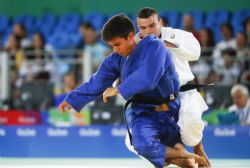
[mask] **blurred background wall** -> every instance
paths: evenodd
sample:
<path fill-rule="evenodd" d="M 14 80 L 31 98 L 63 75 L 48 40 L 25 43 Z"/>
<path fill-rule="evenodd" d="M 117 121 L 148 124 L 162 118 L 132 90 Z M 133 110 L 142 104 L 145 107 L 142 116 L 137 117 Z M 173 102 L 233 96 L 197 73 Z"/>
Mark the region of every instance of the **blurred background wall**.
<path fill-rule="evenodd" d="M 173 0 L 158 0 L 154 1 L 136 0 L 137 1 L 131 0 L 122 1 L 112 0 L 75 0 L 70 1 L 66 0 L 54 0 L 53 2 L 49 0 L 41 0 L 43 1 L 35 0 L 26 0 L 24 6 L 23 1 L 19 0 L 0 0 L 0 9 L 1 13 L 6 14 L 10 16 L 14 16 L 22 14 L 30 14 L 34 16 L 40 15 L 48 12 L 52 12 L 58 15 L 63 14 L 67 12 L 75 12 L 83 14 L 87 12 L 96 11 L 106 14 L 117 12 L 135 13 L 141 8 L 147 6 L 153 7 L 159 11 L 172 10 L 178 12 L 183 12 L 193 10 L 199 10 L 204 12 L 208 12 L 212 10 L 220 9 L 220 10 L 224 9 L 230 12 L 235 12 L 235 11 L 249 8 L 249 0 L 238 0 L 237 2 L 233 0 L 222 1 L 214 0 L 189 0 L 188 2 L 184 0 L 175 1 Z"/>

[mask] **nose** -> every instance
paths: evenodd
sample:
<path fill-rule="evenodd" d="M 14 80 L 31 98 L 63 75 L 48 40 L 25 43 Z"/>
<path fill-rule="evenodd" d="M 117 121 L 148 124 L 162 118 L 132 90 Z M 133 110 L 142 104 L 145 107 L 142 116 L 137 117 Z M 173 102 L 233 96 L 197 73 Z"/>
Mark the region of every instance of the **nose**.
<path fill-rule="evenodd" d="M 148 28 L 147 27 L 146 32 L 147 35 L 152 34 L 152 32 L 150 28 Z"/>

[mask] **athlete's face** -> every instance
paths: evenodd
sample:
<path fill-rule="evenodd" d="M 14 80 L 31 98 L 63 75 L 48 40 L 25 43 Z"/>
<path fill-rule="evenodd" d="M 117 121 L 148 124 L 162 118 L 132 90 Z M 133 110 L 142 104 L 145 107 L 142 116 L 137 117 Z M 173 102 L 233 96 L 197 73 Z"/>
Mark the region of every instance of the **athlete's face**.
<path fill-rule="evenodd" d="M 126 56 L 125 57 L 129 55 L 135 46 L 136 44 L 134 38 L 134 34 L 132 33 L 130 33 L 127 38 L 127 39 L 122 37 L 118 37 L 114 38 L 107 43 L 112 47 L 113 51 L 122 56 Z"/>
<path fill-rule="evenodd" d="M 137 23 L 140 33 L 140 34 L 143 38 L 148 35 L 151 34 L 153 34 L 157 36 L 158 38 L 160 35 L 161 31 L 162 23 L 161 19 L 159 19 L 158 15 L 154 14 L 147 18 L 138 18 L 137 16 Z"/>

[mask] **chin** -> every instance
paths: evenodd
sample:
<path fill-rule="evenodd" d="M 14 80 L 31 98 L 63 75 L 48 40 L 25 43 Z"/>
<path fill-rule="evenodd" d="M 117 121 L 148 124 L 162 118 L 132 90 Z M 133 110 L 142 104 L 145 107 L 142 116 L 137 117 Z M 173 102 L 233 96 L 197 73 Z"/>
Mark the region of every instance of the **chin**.
<path fill-rule="evenodd" d="M 127 57 L 129 55 L 127 54 L 117 53 L 120 55 L 124 57 Z"/>

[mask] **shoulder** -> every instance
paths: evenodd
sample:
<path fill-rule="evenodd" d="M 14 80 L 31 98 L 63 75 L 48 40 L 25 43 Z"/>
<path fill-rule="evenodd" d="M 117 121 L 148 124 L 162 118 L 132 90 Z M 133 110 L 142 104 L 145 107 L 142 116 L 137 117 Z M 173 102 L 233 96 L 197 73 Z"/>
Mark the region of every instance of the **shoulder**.
<path fill-rule="evenodd" d="M 149 35 L 147 36 L 140 41 L 137 45 L 137 48 L 143 48 L 147 50 L 152 47 L 156 47 L 160 45 L 164 45 L 162 41 L 160 40 L 162 39 L 160 39 L 154 35 Z"/>
<path fill-rule="evenodd" d="M 141 40 L 141 42 L 146 43 L 152 40 L 157 39 L 157 37 L 156 36 L 152 34 L 153 35 L 148 35 L 144 38 Z"/>
<path fill-rule="evenodd" d="M 176 29 L 171 27 L 162 27 L 161 30 L 162 36 L 169 36 L 167 37 L 175 36 L 177 34 L 193 34 L 191 33 L 180 29 Z"/>
<path fill-rule="evenodd" d="M 250 111 L 250 99 L 249 98 L 246 106 Z"/>
<path fill-rule="evenodd" d="M 238 109 L 236 105 L 234 104 L 232 105 L 228 108 L 228 112 L 231 112 L 229 113 L 233 112 L 237 112 Z"/>
<path fill-rule="evenodd" d="M 148 35 L 148 36 L 143 39 L 145 39 L 147 44 L 149 45 L 156 46 L 163 45 L 164 47 L 164 45 L 161 39 L 157 37 L 154 35 Z"/>
<path fill-rule="evenodd" d="M 170 50 L 169 50 L 161 39 L 153 35 L 150 35 L 146 37 L 146 38 L 148 37 L 149 39 L 146 45 L 145 46 L 145 52 L 148 53 L 152 54 L 153 53 L 158 53 L 156 54 L 162 53 L 159 55 L 163 55 L 162 56 L 167 54 L 170 55 L 171 55 L 171 54 Z"/>
<path fill-rule="evenodd" d="M 222 41 L 221 41 L 217 43 L 215 47 L 219 49 L 221 49 L 225 48 L 226 44 L 227 46 L 226 42 Z"/>
<path fill-rule="evenodd" d="M 171 27 L 162 27 L 161 29 L 162 39 L 170 39 L 178 37 L 176 36 L 181 36 L 186 35 L 184 36 L 191 35 L 192 35 L 192 33 L 179 29 L 175 29 Z"/>
<path fill-rule="evenodd" d="M 171 27 L 162 27 L 161 30 L 162 35 L 166 34 L 170 34 L 174 32 L 176 30 Z"/>
<path fill-rule="evenodd" d="M 123 61 L 124 63 L 124 60 L 125 58 L 116 53 L 113 53 L 111 54 L 105 58 L 104 63 L 105 64 L 108 66 L 114 66 L 118 68 Z"/>
<path fill-rule="evenodd" d="M 170 27 L 162 27 L 161 30 L 161 39 L 164 41 L 173 42 L 171 41 L 176 41 L 176 38 L 178 38 L 179 34 L 177 30 L 179 29 L 174 29 Z"/>
<path fill-rule="evenodd" d="M 114 52 L 115 53 L 112 53 L 105 58 L 105 61 L 116 61 L 120 59 L 123 59 L 121 58 L 123 57 L 118 54 Z"/>

